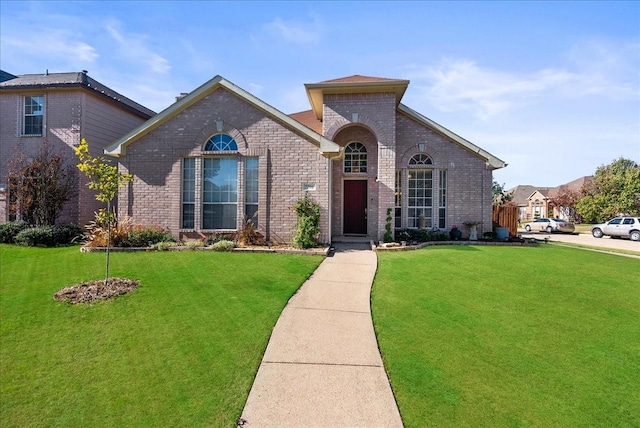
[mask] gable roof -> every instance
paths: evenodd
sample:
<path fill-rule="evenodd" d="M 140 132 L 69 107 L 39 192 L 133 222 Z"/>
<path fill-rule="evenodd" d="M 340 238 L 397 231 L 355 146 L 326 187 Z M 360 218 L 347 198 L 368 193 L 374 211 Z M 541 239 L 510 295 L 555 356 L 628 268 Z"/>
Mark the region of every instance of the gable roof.
<path fill-rule="evenodd" d="M 19 90 L 39 88 L 84 88 L 101 97 L 106 98 L 113 102 L 117 103 L 145 118 L 153 117 L 155 112 L 122 95 L 92 78 L 88 76 L 86 71 L 80 72 L 53 73 L 37 74 L 30 74 L 20 75 L 12 79 L 0 82 L 0 90 Z"/>
<path fill-rule="evenodd" d="M 322 154 L 339 154 L 340 146 L 323 136 L 319 133 L 288 116 L 236 85 L 218 75 L 194 90 L 184 97 L 104 149 L 106 154 L 118 157 L 125 154 L 126 147 L 168 121 L 187 108 L 193 105 L 217 89 L 223 88 L 247 102 L 287 128 L 318 146 Z"/>
<path fill-rule="evenodd" d="M 469 151 L 484 159 L 488 168 L 492 169 L 498 169 L 508 166 L 505 162 L 488 152 L 465 139 L 423 115 L 408 107 L 403 104 L 399 104 L 397 110 L 409 117 L 423 124 L 437 132 L 447 137 Z"/>
<path fill-rule="evenodd" d="M 377 77 L 358 75 L 349 76 L 340 78 L 332 79 L 320 82 L 324 84 L 331 83 L 362 83 L 383 82 L 388 82 L 397 80 L 397 79 Z"/>
<path fill-rule="evenodd" d="M 408 80 L 384 78 L 356 75 L 330 80 L 318 83 L 304 85 L 313 111 L 318 120 L 322 120 L 323 110 L 323 99 L 325 94 L 342 94 L 391 92 L 395 94 L 396 107 L 399 104 L 409 84 Z"/>

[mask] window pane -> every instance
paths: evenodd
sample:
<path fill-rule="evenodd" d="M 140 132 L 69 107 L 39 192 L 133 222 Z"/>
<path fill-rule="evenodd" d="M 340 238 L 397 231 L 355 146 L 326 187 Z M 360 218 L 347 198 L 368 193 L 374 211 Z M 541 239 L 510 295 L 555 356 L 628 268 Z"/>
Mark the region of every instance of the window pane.
<path fill-rule="evenodd" d="M 194 158 L 183 158 L 182 185 L 182 228 L 195 228 L 195 160 Z"/>
<path fill-rule="evenodd" d="M 203 229 L 236 229 L 237 197 L 237 168 L 238 160 L 235 158 L 204 158 L 203 163 Z"/>
<path fill-rule="evenodd" d="M 344 173 L 363 173 L 367 172 L 367 153 L 366 148 L 363 144 L 358 142 L 348 144 L 345 149 L 344 168 Z"/>
<path fill-rule="evenodd" d="M 258 217 L 257 213 L 258 209 L 259 187 L 259 157 L 248 157 L 245 161 L 245 217 L 253 219 L 254 227 L 258 227 Z"/>
<path fill-rule="evenodd" d="M 24 101 L 23 130 L 23 135 L 41 135 L 43 131 L 44 96 L 25 96 Z"/>
<path fill-rule="evenodd" d="M 433 206 L 434 202 L 433 197 L 433 182 L 431 170 L 410 170 L 409 173 L 410 178 L 409 183 L 409 196 L 407 226 L 411 228 L 416 228 L 420 227 L 431 228 L 432 224 Z"/>

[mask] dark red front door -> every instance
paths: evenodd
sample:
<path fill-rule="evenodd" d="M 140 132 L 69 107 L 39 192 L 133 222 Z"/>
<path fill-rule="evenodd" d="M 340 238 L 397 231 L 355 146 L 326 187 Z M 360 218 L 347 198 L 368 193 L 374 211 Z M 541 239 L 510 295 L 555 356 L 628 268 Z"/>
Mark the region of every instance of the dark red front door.
<path fill-rule="evenodd" d="M 344 198 L 343 202 L 344 212 L 344 234 L 367 234 L 367 180 L 349 180 L 344 182 Z"/>

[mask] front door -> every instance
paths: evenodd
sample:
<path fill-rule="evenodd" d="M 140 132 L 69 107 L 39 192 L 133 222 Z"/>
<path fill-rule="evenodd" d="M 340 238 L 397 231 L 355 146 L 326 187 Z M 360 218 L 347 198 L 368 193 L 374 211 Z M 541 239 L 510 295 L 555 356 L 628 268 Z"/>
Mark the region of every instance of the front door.
<path fill-rule="evenodd" d="M 346 180 L 344 183 L 343 201 L 344 213 L 344 219 L 343 234 L 367 234 L 367 180 Z"/>

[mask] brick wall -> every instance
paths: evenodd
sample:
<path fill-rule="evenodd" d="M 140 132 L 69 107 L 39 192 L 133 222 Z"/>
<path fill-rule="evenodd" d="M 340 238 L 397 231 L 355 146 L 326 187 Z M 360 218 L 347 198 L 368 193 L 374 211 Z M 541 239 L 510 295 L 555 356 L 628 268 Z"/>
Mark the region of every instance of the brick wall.
<path fill-rule="evenodd" d="M 464 237 L 468 236 L 469 229 L 463 226 L 463 222 L 474 221 L 482 222 L 477 228 L 480 235 L 484 232 L 492 230 L 492 195 L 491 191 L 492 181 L 492 171 L 486 168 L 485 160 L 456 143 L 452 142 L 446 137 L 426 127 L 420 123 L 400 113 L 397 116 L 397 168 L 406 169 L 410 158 L 417 153 L 426 153 L 431 157 L 434 163 L 434 170 L 447 170 L 447 208 L 446 227 L 450 228 L 454 224 L 460 226 Z M 407 186 L 407 176 L 406 171 L 403 175 L 405 190 Z M 403 194 L 405 207 L 407 203 L 406 190 Z"/>
<path fill-rule="evenodd" d="M 339 138 L 342 146 L 358 138 L 365 139 L 368 153 L 371 157 L 371 171 L 366 175 L 369 182 L 368 235 L 373 239 L 381 239 L 383 235 L 387 208 L 393 207 L 394 199 L 396 130 L 395 95 L 391 93 L 367 93 L 363 94 L 324 95 L 323 134 L 329 138 Z M 334 235 L 342 234 L 342 191 L 343 181 L 348 178 L 341 174 L 333 177 L 334 216 L 339 216 L 334 221 Z M 340 171 L 341 165 L 334 166 L 334 172 Z M 360 137 L 359 133 L 364 132 L 368 130 L 368 135 Z M 350 128 L 355 127 L 355 131 Z"/>
<path fill-rule="evenodd" d="M 303 184 L 315 185 L 315 190 L 309 193 L 321 205 L 321 241 L 328 242 L 329 219 L 328 183 L 329 161 L 320 154 L 318 147 L 267 116 L 255 107 L 224 89 L 220 88 L 192 106 L 184 110 L 149 134 L 127 147 L 126 154 L 121 160 L 122 170 L 134 173 L 135 179 L 126 191 L 121 191 L 119 213 L 133 215 L 135 221 L 146 224 L 156 224 L 166 228 L 176 236 L 190 231 L 181 229 L 181 171 L 183 158 L 208 156 L 201 151 L 208 138 L 219 131 L 230 134 L 238 143 L 239 170 L 238 225 L 242 219 L 244 195 L 243 190 L 244 167 L 242 159 L 246 156 L 259 156 L 259 231 L 273 242 L 289 242 L 293 235 L 293 228 L 297 218 L 290 208 L 300 198 L 304 196 Z M 196 167 L 196 225 L 198 225 L 202 190 L 200 172 L 201 167 Z"/>
<path fill-rule="evenodd" d="M 83 89 L 34 89 L 32 90 L 8 91 L 0 92 L 0 184 L 7 183 L 8 163 L 19 149 L 28 155 L 36 153 L 46 139 L 52 145 L 53 149 L 64 154 L 73 167 L 78 162 L 73 150 L 82 137 L 87 138 L 92 155 L 103 155 L 103 149 L 116 139 L 142 123 L 144 119 Z M 78 174 L 79 180 L 78 195 L 66 204 L 57 223 L 69 223 L 86 224 L 94 218 L 94 212 L 102 206 L 95 199 L 95 194 L 86 187 L 87 181 L 83 174 Z M 44 124 L 44 131 L 42 136 L 21 136 L 23 99 L 25 95 L 45 95 Z M 4 212 L 0 210 L 0 223 L 7 220 L 6 207 Z"/>

